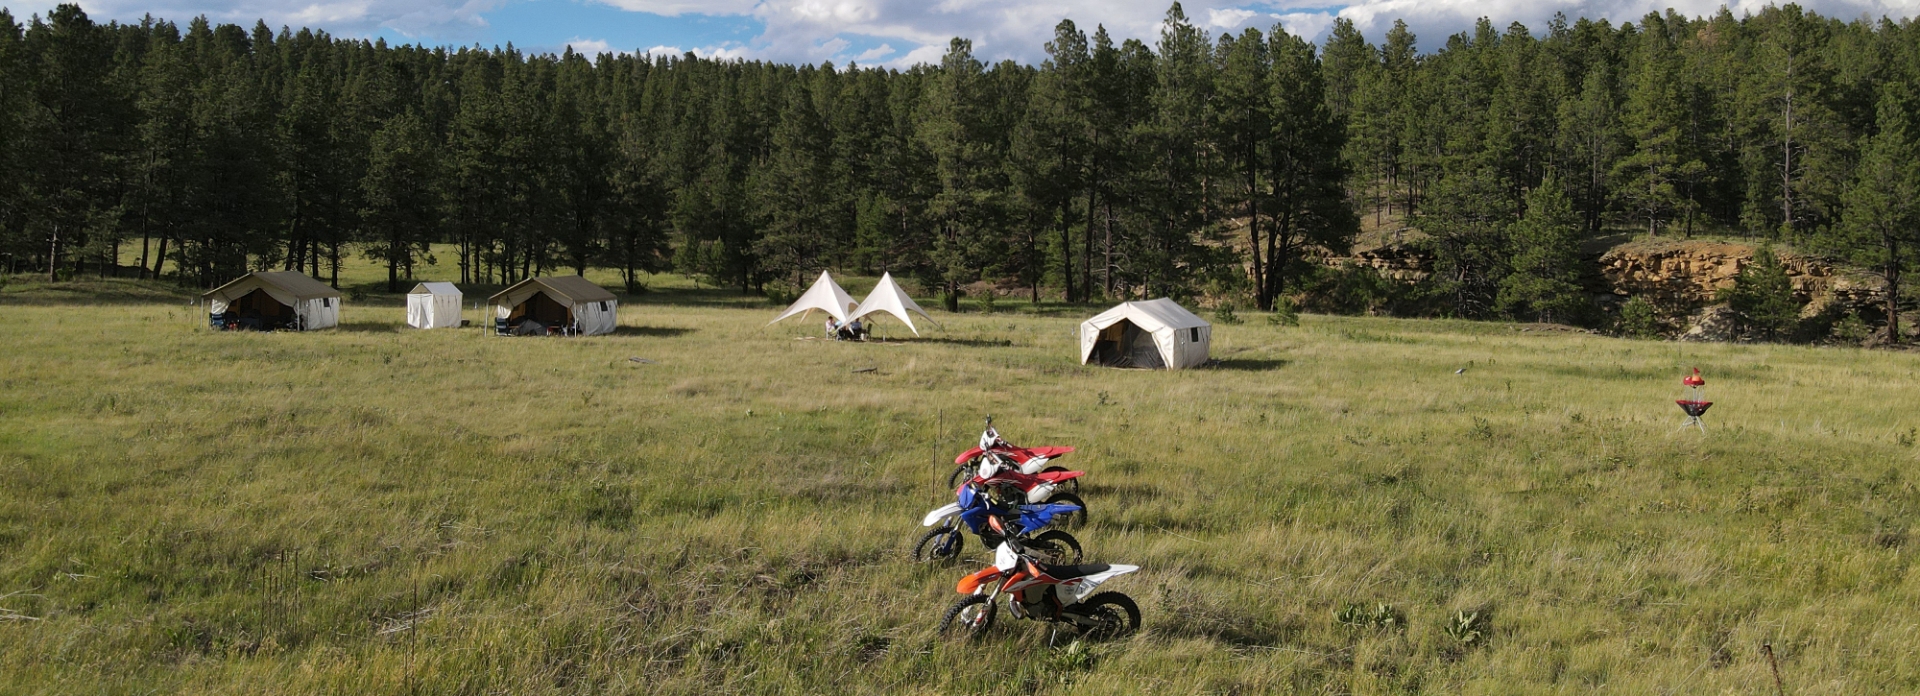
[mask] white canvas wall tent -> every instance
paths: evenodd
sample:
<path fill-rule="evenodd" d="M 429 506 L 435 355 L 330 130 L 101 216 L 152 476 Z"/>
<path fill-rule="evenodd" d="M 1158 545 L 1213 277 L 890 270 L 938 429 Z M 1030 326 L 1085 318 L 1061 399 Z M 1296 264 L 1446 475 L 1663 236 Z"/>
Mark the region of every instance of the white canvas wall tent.
<path fill-rule="evenodd" d="M 203 298 L 208 302 L 210 323 L 214 328 L 270 330 L 278 329 L 313 330 L 329 328 L 338 325 L 341 300 L 340 292 L 298 271 L 268 271 L 250 273 L 204 294 Z"/>
<path fill-rule="evenodd" d="M 462 292 L 451 282 L 421 282 L 408 293 L 406 315 L 408 325 L 422 329 L 445 328 L 458 328 L 461 322 Z"/>
<path fill-rule="evenodd" d="M 551 332 L 582 335 L 595 335 L 611 333 L 617 325 L 617 298 L 612 293 L 580 276 L 531 277 L 505 289 L 490 298 L 497 333 L 507 332 L 545 334 Z"/>
<path fill-rule="evenodd" d="M 1211 325 L 1168 298 L 1123 303 L 1082 323 L 1080 331 L 1082 362 L 1111 366 L 1180 369 L 1201 366 L 1209 360 Z"/>
<path fill-rule="evenodd" d="M 783 312 L 767 324 L 770 325 L 796 315 L 801 316 L 803 320 L 815 310 L 822 311 L 839 321 L 845 322 L 858 306 L 851 296 L 831 278 L 828 272 L 823 271 L 814 284 Z"/>
<path fill-rule="evenodd" d="M 915 336 L 919 335 L 917 329 L 907 313 L 915 313 L 938 325 L 891 277 L 890 273 L 884 273 L 879 283 L 859 305 L 858 309 L 847 319 L 850 321 L 883 312 L 894 316 L 904 323 Z"/>

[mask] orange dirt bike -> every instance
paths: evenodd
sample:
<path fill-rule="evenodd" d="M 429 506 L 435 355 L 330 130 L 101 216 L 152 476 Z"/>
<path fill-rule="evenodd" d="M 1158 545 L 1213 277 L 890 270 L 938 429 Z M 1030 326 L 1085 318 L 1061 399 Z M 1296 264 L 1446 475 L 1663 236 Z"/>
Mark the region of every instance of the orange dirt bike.
<path fill-rule="evenodd" d="M 1086 638 L 1100 640 L 1122 637 L 1139 629 L 1140 612 L 1132 598 L 1117 592 L 1094 592 L 1105 581 L 1139 570 L 1139 566 L 1099 564 L 1071 565 L 1052 565 L 1029 554 L 1012 540 L 999 545 L 993 565 L 959 580 L 956 590 L 965 596 L 947 610 L 939 626 L 942 633 L 959 632 L 976 638 L 990 628 L 997 612 L 995 600 L 1004 595 L 1008 609 L 1015 617 L 1066 624 Z"/>

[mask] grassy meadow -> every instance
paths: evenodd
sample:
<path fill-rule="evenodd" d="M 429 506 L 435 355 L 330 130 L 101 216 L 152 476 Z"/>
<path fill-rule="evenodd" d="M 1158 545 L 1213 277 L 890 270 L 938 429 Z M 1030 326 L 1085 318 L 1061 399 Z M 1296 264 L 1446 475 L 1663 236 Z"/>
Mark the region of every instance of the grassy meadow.
<path fill-rule="evenodd" d="M 344 306 L 341 329 L 305 334 L 210 333 L 201 307 L 163 286 L 108 280 L 50 286 L 15 277 L 0 293 L 0 693 L 1326 693 L 1774 693 L 1766 643 L 1789 695 L 1920 692 L 1920 573 L 1914 569 L 1920 496 L 1920 354 L 1827 348 L 1639 342 L 1501 324 L 1305 316 L 1300 326 L 1216 325 L 1217 368 L 1173 373 L 1079 367 L 1074 326 L 1099 309 L 1000 302 L 1001 313 L 946 315 L 921 338 L 858 345 L 814 340 L 816 321 L 764 326 L 776 307 L 661 276 L 650 293 L 623 299 L 617 334 L 590 338 L 492 338 L 479 330 L 409 331 L 398 297 L 368 292 Z M 1092 520 L 1078 534 L 1094 559 L 1144 566 L 1109 585 L 1142 605 L 1143 632 L 1113 644 L 1049 647 L 1047 627 L 1002 615 L 994 633 L 979 643 L 942 640 L 932 631 L 960 578 L 987 556 L 970 537 L 968 563 L 924 568 L 905 559 L 923 513 L 951 498 L 939 482 L 989 414 L 1015 444 L 1074 444 Z M 1708 434 L 1679 431 L 1679 377 L 1696 364 L 1709 380 Z"/>

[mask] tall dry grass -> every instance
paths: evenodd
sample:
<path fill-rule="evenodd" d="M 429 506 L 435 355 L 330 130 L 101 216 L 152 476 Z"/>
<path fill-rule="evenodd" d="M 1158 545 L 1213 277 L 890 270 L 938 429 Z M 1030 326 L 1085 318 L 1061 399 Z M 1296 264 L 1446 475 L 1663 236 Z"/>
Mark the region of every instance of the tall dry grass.
<path fill-rule="evenodd" d="M 1913 573 L 1920 355 L 1839 349 L 1637 342 L 1473 323 L 1306 316 L 1301 327 L 1216 326 L 1216 370 L 1119 372 L 1076 365 L 1074 323 L 1094 310 L 947 315 L 924 338 L 870 345 L 815 341 L 812 322 L 763 327 L 774 309 L 662 277 L 655 292 L 625 300 L 618 334 L 584 339 L 502 339 L 469 330 L 407 331 L 395 297 L 347 303 L 341 330 L 302 334 L 212 333 L 185 299 L 140 283 L 10 284 L 0 295 L 0 680 L 7 692 L 420 693 L 1036 692 L 1163 693 L 1766 693 L 1773 685 L 1760 645 L 1772 644 L 1790 694 L 1846 694 L 1920 691 L 1913 632 L 1920 623 L 1920 575 Z M 1095 558 L 1145 567 L 1111 586 L 1140 600 L 1146 631 L 1090 650 L 1049 647 L 1045 627 L 1010 620 L 983 644 L 942 641 L 930 631 L 969 565 L 928 568 L 904 560 L 920 514 L 949 494 L 934 483 L 989 413 L 1014 442 L 1080 446 L 1065 462 L 1085 468 L 1092 524 L 1078 533 Z M 1710 380 L 1709 433 L 1679 432 L 1678 377 L 1697 364 Z M 1336 621 L 1343 606 L 1384 604 L 1405 619 L 1393 626 Z M 1461 611 L 1480 616 L 1481 637 L 1467 642 L 1444 628 Z"/>

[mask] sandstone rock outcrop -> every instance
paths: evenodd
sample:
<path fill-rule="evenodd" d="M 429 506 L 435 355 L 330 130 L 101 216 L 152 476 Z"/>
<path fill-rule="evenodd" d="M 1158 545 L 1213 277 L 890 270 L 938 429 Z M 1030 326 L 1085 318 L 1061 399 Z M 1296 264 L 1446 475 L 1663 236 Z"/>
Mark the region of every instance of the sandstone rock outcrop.
<path fill-rule="evenodd" d="M 1688 308 L 1712 303 L 1720 290 L 1731 287 L 1740 271 L 1752 263 L 1756 247 L 1750 244 L 1691 240 L 1652 240 L 1625 244 L 1606 251 L 1598 261 L 1609 292 L 1621 297 L 1644 296 L 1663 307 Z M 1777 254 L 1792 283 L 1796 300 L 1806 306 L 1802 314 L 1811 316 L 1832 310 L 1844 310 L 1871 305 L 1880 292 L 1878 282 L 1839 270 L 1816 258 L 1785 250 Z"/>

